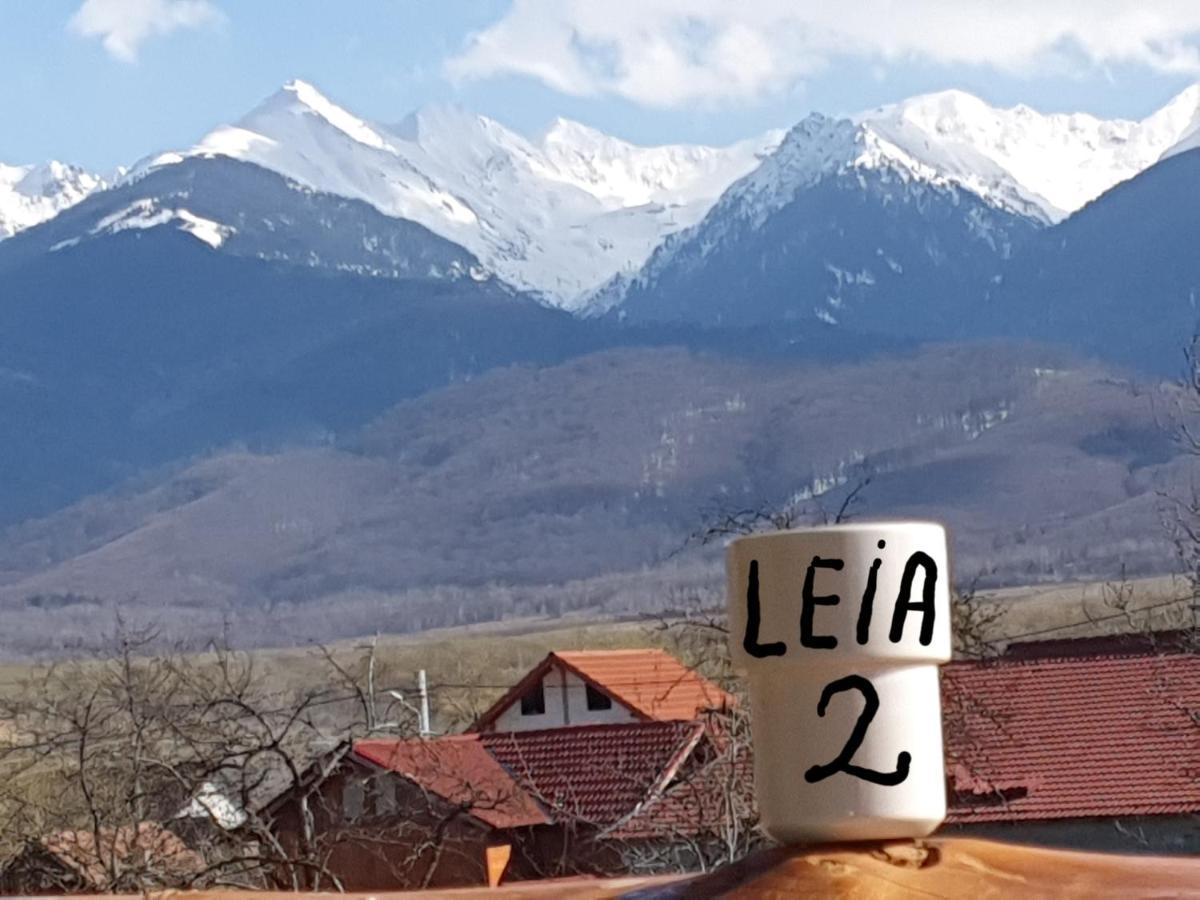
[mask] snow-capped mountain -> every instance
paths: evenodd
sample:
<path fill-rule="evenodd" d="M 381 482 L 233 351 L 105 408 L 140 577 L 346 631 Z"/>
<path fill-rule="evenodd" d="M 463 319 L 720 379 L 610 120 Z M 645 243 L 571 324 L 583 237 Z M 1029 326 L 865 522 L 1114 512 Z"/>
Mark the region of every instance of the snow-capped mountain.
<path fill-rule="evenodd" d="M 970 314 L 963 295 L 979 296 L 1006 257 L 1042 224 L 1032 210 L 1022 214 L 992 202 L 880 138 L 867 124 L 813 114 L 792 129 L 774 153 L 756 169 L 730 187 L 701 223 L 668 238 L 637 277 L 625 283 L 622 314 L 637 320 L 686 320 L 711 325 L 742 325 L 788 320 L 914 335 L 956 334 Z"/>
<path fill-rule="evenodd" d="M 94 242 L 176 232 L 220 253 L 274 263 L 384 278 L 439 281 L 486 280 L 487 274 L 469 251 L 412 221 L 385 215 L 364 201 L 319 192 L 256 165 L 219 156 L 211 158 L 189 158 L 175 164 L 157 167 L 91 196 L 37 228 L 27 230 L 0 245 L 0 272 L 45 254 L 57 255 Z"/>
<path fill-rule="evenodd" d="M 0 240 L 49 219 L 106 186 L 103 179 L 76 166 L 52 161 L 44 164 L 17 166 L 0 163 Z"/>
<path fill-rule="evenodd" d="M 938 333 L 949 311 L 957 320 L 968 308 L 942 304 L 937 298 L 986 297 L 1001 277 L 1000 266 L 1033 231 L 1056 224 L 1115 186 L 1200 142 L 1200 88 L 1197 84 L 1142 121 L 1104 121 L 1088 115 L 1044 115 L 1024 106 L 1001 110 L 959 90 L 927 95 L 842 120 L 813 115 L 799 124 L 758 168 L 730 186 L 701 222 L 667 238 L 638 275 L 616 278 L 598 296 L 596 305 L 624 307 L 630 317 L 730 323 L 785 318 L 867 327 L 893 318 L 896 297 L 923 297 L 913 323 L 915 333 Z M 891 304 L 883 317 L 874 298 Z"/>
<path fill-rule="evenodd" d="M 491 272 L 517 288 L 537 293 L 556 305 L 579 309 L 591 291 L 616 274 L 636 270 L 665 236 L 697 222 L 730 182 L 752 170 L 781 137 L 778 132 L 723 148 L 689 146 L 637 147 L 578 124 L 559 119 L 538 141 L 530 141 L 490 119 L 450 107 L 426 107 L 393 126 L 367 121 L 334 104 L 310 84 L 294 80 L 234 125 L 217 128 L 188 151 L 161 154 L 138 164 L 132 178 L 195 157 L 226 157 L 263 166 L 311 189 L 365 201 L 386 215 L 410 220 L 467 249 Z"/>
<path fill-rule="evenodd" d="M 140 186 L 119 206 L 100 202 L 77 234 L 53 228 L 54 240 L 29 243 L 46 249 L 130 229 L 174 228 L 228 253 L 383 276 L 489 275 L 572 312 L 595 313 L 667 289 L 673 265 L 697 274 L 725 239 L 772 267 L 751 236 L 784 208 L 804 203 L 803 194 L 829 179 L 858 182 L 868 195 L 882 184 L 893 202 L 908 190 L 913 233 L 901 239 L 893 229 L 866 249 L 823 236 L 811 293 L 788 315 L 840 321 L 847 316 L 847 272 L 862 295 L 898 274 L 947 258 L 919 216 L 943 201 L 962 213 L 956 225 L 988 268 L 1028 229 L 1056 224 L 1104 192 L 1163 159 L 1200 145 L 1200 85 L 1193 86 L 1141 121 L 1104 120 L 1085 114 L 1043 114 L 1024 106 L 1000 109 L 959 90 L 925 95 L 842 119 L 811 116 L 784 140 L 779 131 L 721 148 L 689 145 L 637 146 L 568 120 L 557 119 L 539 136 L 527 139 L 493 120 L 452 107 L 426 107 L 393 125 L 367 120 L 332 102 L 310 84 L 293 80 L 233 125 L 216 128 L 188 150 L 150 155 L 116 183 Z M 54 162 L 44 167 L 0 167 L 0 239 L 50 218 L 106 186 L 101 178 Z M 281 175 L 288 190 L 227 168 L 197 178 L 191 165 L 218 159 Z M 236 195 L 200 197 L 189 190 L 224 191 L 244 182 L 254 185 L 243 209 Z M 380 215 L 374 216 L 322 197 L 361 202 Z M 675 308 L 676 300 L 663 296 L 648 302 L 662 311 Z M 187 172 L 174 179 L 164 174 L 180 166 Z M 858 203 L 848 188 L 838 196 Z M 449 245 L 429 243 L 428 232 Z M 789 254 L 801 248 L 788 238 Z"/>
<path fill-rule="evenodd" d="M 1163 158 L 1186 148 L 1189 137 L 1194 144 L 1200 135 L 1200 85 L 1193 85 L 1141 121 L 1100 119 L 1084 113 L 1044 114 L 1022 104 L 1008 109 L 993 107 L 965 92 L 954 90 L 919 96 L 854 117 L 867 128 L 881 157 L 971 190 L 989 202 L 1025 215 L 1032 214 L 1057 223 L 1118 183 L 1127 180 Z"/>

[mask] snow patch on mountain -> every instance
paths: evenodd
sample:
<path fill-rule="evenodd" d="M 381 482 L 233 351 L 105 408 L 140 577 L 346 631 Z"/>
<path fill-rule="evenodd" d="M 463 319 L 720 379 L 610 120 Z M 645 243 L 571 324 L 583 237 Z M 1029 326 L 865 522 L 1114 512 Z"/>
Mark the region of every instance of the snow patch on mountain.
<path fill-rule="evenodd" d="M 703 221 L 672 236 L 660 247 L 640 277 L 642 283 L 653 280 L 655 274 L 670 262 L 675 250 L 699 239 L 697 258 L 702 259 L 721 244 L 726 232 L 748 225 L 753 231 L 761 228 L 774 213 L 794 202 L 801 192 L 824 178 L 860 169 L 882 170 L 903 180 L 917 180 L 943 186 L 952 183 L 936 169 L 913 158 L 863 125 L 847 119 L 835 119 L 813 112 L 790 130 L 775 151 L 754 170 L 733 184 L 719 200 Z M 610 295 L 606 297 L 610 305 L 614 298 Z"/>
<path fill-rule="evenodd" d="M 637 207 L 647 204 L 685 204 L 691 201 L 719 196 L 729 185 L 731 168 L 749 171 L 756 165 L 764 152 L 778 145 L 785 131 L 778 130 L 722 148 L 699 145 L 636 146 L 579 123 L 558 117 L 541 138 L 540 149 L 552 166 L 542 169 L 546 177 L 575 185 L 615 208 Z"/>
<path fill-rule="evenodd" d="M 860 114 L 854 119 L 875 134 L 882 152 L 891 153 L 898 164 L 924 166 L 993 204 L 1024 215 L 1034 214 L 1049 222 L 1058 222 L 1115 185 L 1139 173 L 1170 153 L 1200 125 L 1200 85 L 1193 85 L 1144 120 L 1105 120 L 1084 113 L 1044 114 L 1022 104 L 1008 109 L 994 107 L 967 93 L 953 90 L 919 96 Z"/>
<path fill-rule="evenodd" d="M 1180 94 L 1159 112 L 1164 129 L 1173 134 L 1178 133 L 1178 139 L 1161 155 L 1162 160 L 1190 150 L 1200 148 L 1200 84 L 1192 86 Z"/>
<path fill-rule="evenodd" d="M 216 129 L 188 151 L 160 154 L 139 165 L 133 176 L 192 157 L 223 156 L 258 164 L 316 190 L 366 201 L 386 215 L 412 220 L 474 253 L 488 269 L 507 282 L 565 308 L 581 309 L 594 289 L 618 273 L 636 271 L 665 236 L 698 222 L 727 185 L 753 169 L 781 138 L 778 132 L 723 148 L 689 146 L 637 147 L 576 123 L 558 119 L 538 142 L 530 141 L 490 119 L 450 107 L 426 107 L 395 126 L 366 121 L 336 105 L 307 83 L 293 80 L 236 124 Z"/>
<path fill-rule="evenodd" d="M 729 190 L 759 220 L 793 200 L 797 192 L 825 175 L 855 169 L 886 170 L 939 187 L 952 186 L 972 192 L 991 205 L 1047 223 L 1058 222 L 1115 185 L 1134 176 L 1167 155 L 1187 148 L 1189 139 L 1200 145 L 1200 84 L 1181 93 L 1161 109 L 1140 121 L 1104 120 L 1085 114 L 1043 114 L 1023 105 L 1008 109 L 996 108 L 965 92 L 954 90 L 920 96 L 847 119 L 834 119 L 815 113 L 800 123 L 762 167 Z"/>
<path fill-rule="evenodd" d="M 104 179 L 78 167 L 51 160 L 46 164 L 18 166 L 0 164 L 0 240 L 47 220 L 106 186 Z"/>
<path fill-rule="evenodd" d="M 1139 121 L 1105 120 L 1085 114 L 1044 114 L 1023 106 L 1000 109 L 959 90 L 924 95 L 842 119 L 813 114 L 785 134 L 777 131 L 724 147 L 684 145 L 637 146 L 567 119 L 557 119 L 541 134 L 530 140 L 485 117 L 450 106 L 429 106 L 392 125 L 364 119 L 331 101 L 310 84 L 293 80 L 237 122 L 213 130 L 190 149 L 150 156 L 120 183 L 194 158 L 226 158 L 260 165 L 308 190 L 364 201 L 386 216 L 419 224 L 479 258 L 478 278 L 492 275 L 568 310 L 597 313 L 620 303 L 631 284 L 643 284 L 687 241 L 700 236 L 691 258 L 702 258 L 730 227 L 759 227 L 823 177 L 848 174 L 864 182 L 968 191 L 993 208 L 1044 224 L 1056 223 L 1108 189 L 1166 157 L 1200 147 L 1200 84 L 1185 90 L 1158 111 Z M 0 239 L 50 218 L 107 185 L 105 179 L 58 162 L 35 167 L 0 166 Z M 172 223 L 212 246 L 222 246 L 228 226 L 189 221 L 179 199 L 162 197 L 154 211 L 121 219 L 126 228 Z M 1003 257 L 1009 248 L 985 208 L 971 208 L 969 227 Z M 887 257 L 883 262 L 895 274 L 908 262 Z M 347 265 L 381 266 L 376 259 Z M 844 259 L 849 272 L 863 263 Z"/>
<path fill-rule="evenodd" d="M 234 230 L 230 227 L 194 214 L 186 209 L 163 208 L 154 200 L 147 198 L 138 200 L 126 207 L 102 218 L 89 232 L 93 235 L 104 233 L 114 234 L 127 230 L 143 230 L 175 223 L 177 228 L 215 249 L 219 247 Z M 65 246 L 70 246 L 70 242 L 61 242 L 50 249 L 61 249 Z"/>

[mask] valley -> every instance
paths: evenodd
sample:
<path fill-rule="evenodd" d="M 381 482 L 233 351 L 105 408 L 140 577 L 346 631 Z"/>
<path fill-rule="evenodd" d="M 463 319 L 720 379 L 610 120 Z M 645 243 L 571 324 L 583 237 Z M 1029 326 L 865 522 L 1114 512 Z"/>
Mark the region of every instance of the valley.
<path fill-rule="evenodd" d="M 695 539 L 720 518 L 784 510 L 792 523 L 827 521 L 853 495 L 852 515 L 945 520 L 955 534 L 956 582 L 988 589 L 1159 575 L 1177 570 L 1177 501 L 1189 492 L 1195 460 L 1179 430 L 1196 416 L 1184 353 L 1197 327 L 1194 192 L 1200 153 L 1187 142 L 1200 111 L 1195 87 L 1138 122 L 1000 108 L 953 90 L 842 118 L 811 114 L 794 126 L 723 147 L 677 144 L 643 148 L 562 118 L 533 138 L 457 108 L 427 107 L 394 125 L 358 117 L 305 82 L 291 81 L 252 111 L 180 150 L 159 151 L 105 178 L 70 168 L 5 168 L 0 192 L 0 414 L 7 428 L 0 446 L 0 605 L 8 625 L 0 649 L 7 656 L 84 651 L 118 614 L 187 643 L 230 629 L 248 647 L 561 616 L 634 617 L 716 589 L 720 547 Z"/>
<path fill-rule="evenodd" d="M 8 623 L 9 652 L 85 639 L 114 618 L 159 622 L 179 639 L 231 626 L 249 644 L 386 631 L 402 632 L 528 615 L 636 614 L 670 607 L 681 593 L 712 592 L 719 586 L 719 542 L 707 545 L 693 537 L 718 517 L 738 510 L 787 507 L 802 523 L 834 515 L 849 491 L 860 488 L 853 515 L 940 518 L 954 532 L 958 584 L 1007 585 L 1156 574 L 1174 566 L 1174 548 L 1162 521 L 1169 494 L 1186 490 L 1192 458 L 1163 430 L 1159 415 L 1184 399 L 1173 385 L 1135 381 L 1057 350 L 1027 344 L 938 345 L 860 363 L 746 358 L 669 346 L 604 350 L 553 365 L 514 365 L 404 401 L 330 445 L 261 451 L 230 448 L 10 528 L 0 544 L 0 598 Z M 45 622 L 69 615 L 72 626 L 39 640 Z"/>

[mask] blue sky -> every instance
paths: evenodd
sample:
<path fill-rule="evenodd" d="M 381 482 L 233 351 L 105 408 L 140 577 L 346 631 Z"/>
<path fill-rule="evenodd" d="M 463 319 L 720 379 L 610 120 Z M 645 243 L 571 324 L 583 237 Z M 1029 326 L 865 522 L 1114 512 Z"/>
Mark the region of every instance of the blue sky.
<path fill-rule="evenodd" d="M 0 161 L 25 163 L 54 157 L 104 170 L 161 149 L 189 145 L 215 124 L 234 120 L 292 77 L 304 78 L 361 116 L 393 122 L 424 102 L 456 102 L 531 134 L 560 114 L 641 143 L 677 141 L 727 142 L 796 121 L 809 111 L 850 112 L 922 92 L 957 86 L 1003 106 L 1023 102 L 1040 109 L 1140 118 L 1200 77 L 1200 3 L 1090 0 L 1088 19 L 1079 16 L 1077 0 L 1007 0 L 1003 3 L 910 0 L 902 17 L 888 0 L 862 0 L 857 4 L 811 4 L 774 0 L 607 0 L 346 0 L 40 0 L 4 3 L 0 30 L 5 85 L 0 92 Z"/>

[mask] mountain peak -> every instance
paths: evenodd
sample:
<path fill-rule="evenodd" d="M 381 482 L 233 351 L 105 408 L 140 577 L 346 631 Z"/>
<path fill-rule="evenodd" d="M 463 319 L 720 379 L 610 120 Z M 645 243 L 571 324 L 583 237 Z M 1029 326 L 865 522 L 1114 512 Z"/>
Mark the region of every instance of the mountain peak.
<path fill-rule="evenodd" d="M 304 80 L 294 79 L 285 83 L 280 90 L 268 98 L 238 123 L 237 127 L 253 132 L 268 133 L 278 130 L 282 124 L 278 119 L 299 116 L 312 116 L 318 118 L 358 143 L 377 149 L 383 149 L 387 143 L 375 128 L 332 101 L 314 86 Z"/>
<path fill-rule="evenodd" d="M 945 114 L 979 114 L 991 111 L 992 107 L 979 97 L 964 90 L 951 88 L 945 90 L 916 95 L 894 105 L 909 112 L 920 111 L 935 111 Z"/>
<path fill-rule="evenodd" d="M 498 122 L 450 103 L 423 106 L 395 125 L 366 120 L 337 104 L 313 85 L 298 79 L 288 82 L 235 124 L 219 127 L 186 152 L 161 154 L 138 168 L 139 173 L 194 157 L 225 157 L 258 165 L 314 190 L 361 200 L 388 216 L 413 221 L 472 253 L 491 274 L 560 306 L 584 303 L 591 292 L 616 274 L 638 268 L 664 235 L 696 223 L 732 181 L 757 165 L 763 141 L 751 141 L 728 148 L 681 146 L 640 148 L 577 123 L 559 119 L 552 128 L 558 139 L 534 143 Z"/>
<path fill-rule="evenodd" d="M 294 78 L 289 80 L 282 85 L 280 90 L 284 92 L 294 93 L 298 96 L 306 94 L 324 97 L 319 90 L 313 84 L 302 79 Z"/>
<path fill-rule="evenodd" d="M 602 141 L 609 141 L 631 146 L 626 142 L 577 121 L 561 117 L 555 117 L 541 134 L 540 143 L 544 146 L 549 144 L 560 143 L 577 144 L 581 142 L 589 142 L 598 143 Z"/>
<path fill-rule="evenodd" d="M 996 107 L 966 92 L 954 90 L 922 95 L 860 114 L 855 119 L 920 164 L 999 205 L 1052 222 L 1061 220 L 1110 188 L 1153 164 L 1188 131 L 1200 102 L 1200 89 L 1186 90 L 1160 110 L 1140 122 L 1117 119 L 1103 120 L 1086 113 L 1042 113 L 1024 104 L 1009 108 Z"/>
<path fill-rule="evenodd" d="M 1178 116 L 1184 116 L 1190 119 L 1195 117 L 1200 111 L 1200 81 L 1185 88 L 1174 96 L 1158 110 L 1150 116 L 1145 121 L 1156 118 L 1168 118 Z"/>
<path fill-rule="evenodd" d="M 1165 159 L 1190 150 L 1200 148 L 1200 83 L 1196 83 L 1180 92 L 1157 111 L 1141 123 L 1143 128 L 1160 133 L 1165 138 L 1175 138 L 1163 151 L 1158 159 Z"/>
<path fill-rule="evenodd" d="M 330 106 L 337 106 L 310 82 L 298 79 L 292 79 L 287 81 L 257 104 L 248 115 L 253 115 L 261 111 L 270 110 L 283 111 L 287 110 L 298 111 L 305 109 L 316 110 Z"/>
<path fill-rule="evenodd" d="M 13 166 L 0 163 L 0 239 L 47 220 L 96 191 L 107 186 L 102 178 L 77 166 L 52 160 L 36 165 Z"/>
<path fill-rule="evenodd" d="M 469 110 L 457 103 L 429 103 L 419 107 L 395 125 L 388 126 L 389 133 L 405 140 L 421 144 L 430 140 L 436 140 L 450 136 L 464 137 L 481 132 L 493 135 L 502 134 L 508 139 L 517 139 L 517 135 L 495 120 Z"/>

